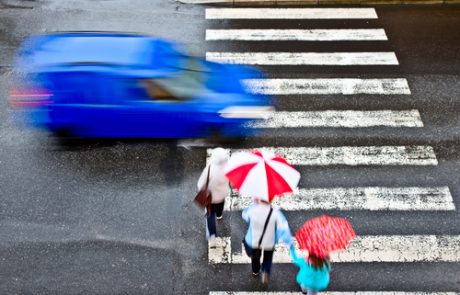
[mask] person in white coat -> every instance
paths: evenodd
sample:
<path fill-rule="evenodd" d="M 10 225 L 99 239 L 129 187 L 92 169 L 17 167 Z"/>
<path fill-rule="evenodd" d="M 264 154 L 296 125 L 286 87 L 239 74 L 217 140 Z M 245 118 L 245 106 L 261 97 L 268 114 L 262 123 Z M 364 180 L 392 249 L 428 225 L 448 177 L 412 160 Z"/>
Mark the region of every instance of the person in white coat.
<path fill-rule="evenodd" d="M 206 235 L 208 239 L 213 239 L 216 235 L 216 219 L 221 220 L 223 216 L 223 211 L 225 199 L 230 193 L 229 181 L 225 175 L 224 169 L 228 162 L 229 156 L 227 151 L 221 147 L 213 149 L 209 163 L 203 170 L 197 184 L 198 191 L 205 186 L 209 172 L 209 177 L 208 188 L 212 196 L 211 212 L 208 212 L 207 217 L 207 231 Z"/>

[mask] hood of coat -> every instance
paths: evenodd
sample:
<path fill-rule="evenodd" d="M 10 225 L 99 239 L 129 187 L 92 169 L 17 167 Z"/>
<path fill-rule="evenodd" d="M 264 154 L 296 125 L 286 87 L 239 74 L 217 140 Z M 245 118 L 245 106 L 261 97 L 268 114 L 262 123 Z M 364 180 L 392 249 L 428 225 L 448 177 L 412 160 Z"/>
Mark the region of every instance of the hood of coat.
<path fill-rule="evenodd" d="M 227 164 L 229 157 L 228 151 L 222 148 L 214 148 L 212 152 L 210 161 L 212 165 L 217 165 L 222 166 Z"/>

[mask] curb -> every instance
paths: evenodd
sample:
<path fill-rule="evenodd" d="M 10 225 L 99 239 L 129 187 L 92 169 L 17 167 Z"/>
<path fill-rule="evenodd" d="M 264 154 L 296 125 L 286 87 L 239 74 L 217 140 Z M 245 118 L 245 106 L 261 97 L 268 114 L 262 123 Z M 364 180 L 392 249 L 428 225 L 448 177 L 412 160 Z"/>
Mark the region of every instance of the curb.
<path fill-rule="evenodd" d="M 188 4 L 217 4 L 237 6 L 240 5 L 272 5 L 276 6 L 280 5 L 308 5 L 315 6 L 338 5 L 396 5 L 394 4 L 403 5 L 439 5 L 460 4 L 460 0 L 177 0 L 177 2 Z"/>

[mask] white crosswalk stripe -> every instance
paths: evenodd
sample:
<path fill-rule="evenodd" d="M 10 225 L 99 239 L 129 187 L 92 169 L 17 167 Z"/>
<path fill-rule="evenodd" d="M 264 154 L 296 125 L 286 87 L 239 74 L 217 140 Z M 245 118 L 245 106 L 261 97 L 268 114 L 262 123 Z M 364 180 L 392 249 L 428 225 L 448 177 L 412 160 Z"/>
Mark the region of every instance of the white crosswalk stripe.
<path fill-rule="evenodd" d="M 205 10 L 205 18 L 208 19 L 374 19 L 378 18 L 374 8 L 210 8 Z"/>
<path fill-rule="evenodd" d="M 339 147 L 257 147 L 253 149 L 262 149 L 285 157 L 293 165 L 319 166 L 336 165 L 349 165 L 351 166 L 360 165 L 437 165 L 437 160 L 432 147 L 428 146 L 359 146 L 355 147 L 351 146 L 343 146 Z M 231 150 L 231 152 L 242 151 L 249 151 L 248 149 L 244 150 Z M 208 156 L 212 150 L 208 149 Z"/>
<path fill-rule="evenodd" d="M 449 189 L 446 185 L 442 187 L 360 187 L 344 188 L 346 187 L 300 189 L 292 195 L 280 198 L 276 198 L 272 203 L 285 211 L 316 210 L 366 210 L 375 211 L 382 210 L 405 211 L 452 211 L 456 209 Z M 240 196 L 230 196 L 226 199 L 225 206 L 225 211 L 241 210 L 249 206 L 252 202 L 251 198 L 244 198 Z"/>
<path fill-rule="evenodd" d="M 274 112 L 270 117 L 265 120 L 257 121 L 247 124 L 247 127 L 254 128 L 300 128 L 323 127 L 340 127 L 345 128 L 374 127 L 378 126 L 385 127 L 424 127 L 418 110 L 398 111 L 387 110 L 371 111 L 357 111 L 349 110 L 343 111 L 327 110 L 325 111 L 293 112 Z"/>
<path fill-rule="evenodd" d="M 440 236 L 432 235 L 376 235 L 374 236 L 357 236 L 351 243 L 347 250 L 339 252 L 335 252 L 331 254 L 331 262 L 337 263 L 350 262 L 441 262 L 460 262 L 460 236 L 452 235 L 444 235 Z M 225 264 L 229 263 L 238 264 L 249 264 L 251 260 L 246 254 L 240 251 L 233 253 L 232 250 L 230 237 L 218 237 L 208 243 L 208 259 L 210 264 Z M 282 244 L 276 246 L 273 258 L 273 263 L 290 263 L 292 262 L 288 247 Z"/>
<path fill-rule="evenodd" d="M 398 61 L 394 52 L 206 52 L 206 59 L 209 61 L 234 64 L 263 65 L 313 65 L 330 66 L 334 65 L 339 66 L 366 65 L 399 65 Z"/>
<path fill-rule="evenodd" d="M 328 79 L 247 79 L 243 80 L 243 84 L 249 92 L 256 94 L 275 95 L 328 94 L 339 94 L 348 95 L 365 94 L 388 95 L 394 95 L 396 94 L 407 95 L 411 94 L 407 80 L 399 78 L 393 79 L 364 79 L 342 78 L 330 78 Z"/>
<path fill-rule="evenodd" d="M 336 291 L 324 291 L 320 293 L 323 295 L 460 295 L 460 292 L 416 292 L 394 291 L 364 291 L 350 292 L 344 291 L 346 292 Z M 295 292 L 273 291 L 253 291 L 255 292 L 247 291 L 211 291 L 208 295 L 286 295 L 303 294 L 300 292 Z"/>
<path fill-rule="evenodd" d="M 208 41 L 224 40 L 239 41 L 384 41 L 388 39 L 383 29 L 317 29 L 309 30 L 287 29 L 283 30 L 273 29 L 231 29 L 219 30 L 207 29 L 205 39 Z"/>

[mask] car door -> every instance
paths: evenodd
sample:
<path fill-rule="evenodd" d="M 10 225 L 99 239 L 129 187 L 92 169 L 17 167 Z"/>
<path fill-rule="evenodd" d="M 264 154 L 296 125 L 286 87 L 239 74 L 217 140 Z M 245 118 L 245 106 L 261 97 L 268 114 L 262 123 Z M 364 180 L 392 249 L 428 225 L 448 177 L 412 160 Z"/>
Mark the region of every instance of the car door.
<path fill-rule="evenodd" d="M 204 135 L 205 129 L 205 124 L 200 112 L 201 105 L 197 100 L 189 99 L 179 98 L 162 87 L 155 83 L 155 79 L 136 79 L 131 82 L 131 90 L 127 91 L 130 96 L 128 100 L 130 116 L 129 122 L 130 126 L 130 132 L 133 137 L 175 138 L 194 137 L 199 137 Z"/>
<path fill-rule="evenodd" d="M 51 113 L 52 120 L 55 126 L 68 134 L 81 137 L 124 137 L 129 134 L 129 130 L 123 122 L 126 120 L 126 106 L 120 98 L 117 80 L 110 76 L 88 72 L 71 72 L 58 76 L 58 88 L 56 92 L 58 99 Z"/>

